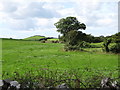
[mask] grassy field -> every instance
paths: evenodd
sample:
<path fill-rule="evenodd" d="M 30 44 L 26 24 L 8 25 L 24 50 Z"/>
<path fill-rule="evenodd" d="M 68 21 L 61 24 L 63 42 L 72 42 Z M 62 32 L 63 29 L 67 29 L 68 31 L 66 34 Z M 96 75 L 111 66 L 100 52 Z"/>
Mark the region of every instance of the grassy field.
<path fill-rule="evenodd" d="M 51 39 L 48 39 L 48 41 L 54 41 L 58 40 L 59 42 L 59 39 L 55 38 Z"/>
<path fill-rule="evenodd" d="M 2 43 L 2 56 L 3 74 L 3 78 L 6 78 L 6 75 L 12 76 L 14 74 L 12 73 L 16 71 L 21 74 L 22 74 L 30 70 L 32 70 L 34 71 L 38 69 L 46 69 L 57 70 L 55 69 L 64 70 L 72 70 L 77 69 L 81 70 L 81 71 L 85 69 L 89 69 L 89 68 L 94 71 L 99 71 L 99 70 L 106 75 L 111 73 L 112 71 L 112 76 L 115 77 L 117 77 L 118 73 L 117 71 L 118 67 L 118 55 L 112 54 L 108 54 L 101 52 L 82 52 L 78 51 L 66 52 L 63 50 L 63 46 L 65 45 L 58 43 L 41 43 L 38 41 L 26 41 L 18 40 L 20 41 L 14 40 L 3 40 Z M 6 73 L 8 74 L 5 74 Z"/>

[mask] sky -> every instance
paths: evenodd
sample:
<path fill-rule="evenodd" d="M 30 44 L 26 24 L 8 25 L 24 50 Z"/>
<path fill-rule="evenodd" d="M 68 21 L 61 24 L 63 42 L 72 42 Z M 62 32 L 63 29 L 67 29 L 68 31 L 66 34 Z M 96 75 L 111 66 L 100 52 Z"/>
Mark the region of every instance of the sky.
<path fill-rule="evenodd" d="M 12 38 L 21 39 L 26 38 L 30 36 L 39 35 L 50 37 L 58 37 L 59 34 L 61 34 L 56 31 L 57 30 L 54 24 L 62 18 L 65 18 L 69 16 L 72 16 L 77 18 L 79 22 L 86 24 L 86 30 L 82 31 L 85 33 L 90 34 L 96 36 L 102 36 L 100 35 L 108 36 L 114 34 L 118 32 L 118 0 L 0 0 L 0 38 Z"/>

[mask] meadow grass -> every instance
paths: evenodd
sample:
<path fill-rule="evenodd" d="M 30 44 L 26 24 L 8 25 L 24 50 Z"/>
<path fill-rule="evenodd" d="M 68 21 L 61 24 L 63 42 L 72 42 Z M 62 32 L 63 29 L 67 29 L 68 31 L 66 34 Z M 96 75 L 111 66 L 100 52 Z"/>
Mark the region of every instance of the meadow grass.
<path fill-rule="evenodd" d="M 102 47 L 103 43 L 104 42 L 99 42 L 101 43 L 92 43 L 89 45 L 95 45 L 101 47 Z"/>
<path fill-rule="evenodd" d="M 47 39 L 47 41 L 59 41 L 59 39 L 55 38 L 51 39 Z"/>
<path fill-rule="evenodd" d="M 79 78 L 88 84 L 89 83 L 90 83 L 92 87 L 94 83 L 95 83 L 96 86 L 96 82 L 94 82 L 93 84 L 93 81 L 99 81 L 99 84 L 102 76 L 106 77 L 110 77 L 114 78 L 118 77 L 118 55 L 116 54 L 108 53 L 104 53 L 102 52 L 102 48 L 85 48 L 85 51 L 69 51 L 67 52 L 63 50 L 64 44 L 58 43 L 41 43 L 38 41 L 33 41 L 13 40 L 9 40 L 5 39 L 7 40 L 2 40 L 2 75 L 3 79 L 10 78 L 16 79 L 21 82 L 26 80 L 31 81 L 38 80 L 38 78 L 44 77 L 43 83 L 48 86 L 52 83 L 59 80 L 70 79 L 74 79 Z M 73 88 L 73 83 L 71 83 L 71 84 Z M 52 85 L 56 85 L 58 84 L 54 84 Z M 91 79 L 92 83 L 90 82 Z"/>
<path fill-rule="evenodd" d="M 93 70 L 99 70 L 104 71 L 105 69 L 105 73 L 112 71 L 113 75 L 116 76 L 117 76 L 117 72 L 116 71 L 118 68 L 118 55 L 99 52 L 87 52 L 73 51 L 65 52 L 63 49 L 64 44 L 56 43 L 41 43 L 38 41 L 26 41 L 18 40 L 20 41 L 14 40 L 3 40 L 2 43 L 2 61 L 3 69 L 2 67 L 3 73 L 6 72 L 10 74 L 12 77 L 12 72 L 14 72 L 16 71 L 22 74 L 22 73 L 26 72 L 30 70 L 34 70 L 42 68 L 44 69 L 48 69 L 57 70 L 55 69 L 64 70 L 80 69 L 82 70 L 86 68 L 90 68 Z M 114 73 L 115 71 L 115 75 Z M 4 79 L 4 76 L 3 77 Z"/>

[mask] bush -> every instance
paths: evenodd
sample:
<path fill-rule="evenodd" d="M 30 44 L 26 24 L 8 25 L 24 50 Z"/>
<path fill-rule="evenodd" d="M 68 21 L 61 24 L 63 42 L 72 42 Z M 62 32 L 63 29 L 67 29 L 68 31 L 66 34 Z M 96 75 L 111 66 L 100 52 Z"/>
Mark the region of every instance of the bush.
<path fill-rule="evenodd" d="M 43 40 L 39 42 L 44 43 L 45 43 L 45 40 Z"/>
<path fill-rule="evenodd" d="M 111 52 L 116 53 L 120 53 L 120 43 L 117 43 L 111 47 L 110 50 Z"/>
<path fill-rule="evenodd" d="M 66 52 L 67 51 L 73 51 L 78 50 L 82 51 L 81 47 L 78 45 L 74 45 L 74 46 L 69 44 L 65 44 L 64 48 Z"/>
<path fill-rule="evenodd" d="M 92 46 L 87 42 L 83 41 L 79 43 L 79 47 L 84 48 L 90 48 Z"/>
<path fill-rule="evenodd" d="M 64 47 L 65 51 L 73 51 L 78 50 L 83 51 L 82 47 L 83 48 L 90 48 L 92 46 L 90 44 L 84 41 L 79 42 L 77 45 L 72 45 L 68 43 L 66 43 Z"/>

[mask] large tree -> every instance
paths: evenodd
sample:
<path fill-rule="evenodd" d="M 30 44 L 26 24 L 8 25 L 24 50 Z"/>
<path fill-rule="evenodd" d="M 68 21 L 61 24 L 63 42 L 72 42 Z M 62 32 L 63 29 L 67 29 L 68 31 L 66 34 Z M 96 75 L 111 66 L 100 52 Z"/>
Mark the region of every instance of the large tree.
<path fill-rule="evenodd" d="M 60 19 L 57 23 L 53 24 L 56 26 L 58 33 L 59 31 L 62 35 L 63 33 L 63 36 L 67 34 L 69 31 L 74 30 L 79 30 L 80 29 L 85 30 L 86 29 L 86 25 L 84 23 L 80 23 L 77 19 L 76 17 L 68 17 Z"/>
<path fill-rule="evenodd" d="M 79 29 L 84 30 L 86 29 L 86 25 L 85 24 L 78 21 L 76 17 L 68 17 L 60 19 L 57 23 L 53 24 L 56 26 L 58 32 L 59 32 L 64 36 L 61 36 L 61 40 L 65 42 L 67 46 L 67 47 L 72 46 L 74 46 L 78 44 L 78 42 L 80 42 L 83 38 L 84 35 L 85 37 L 84 33 L 83 33 L 80 31 L 78 31 Z"/>

